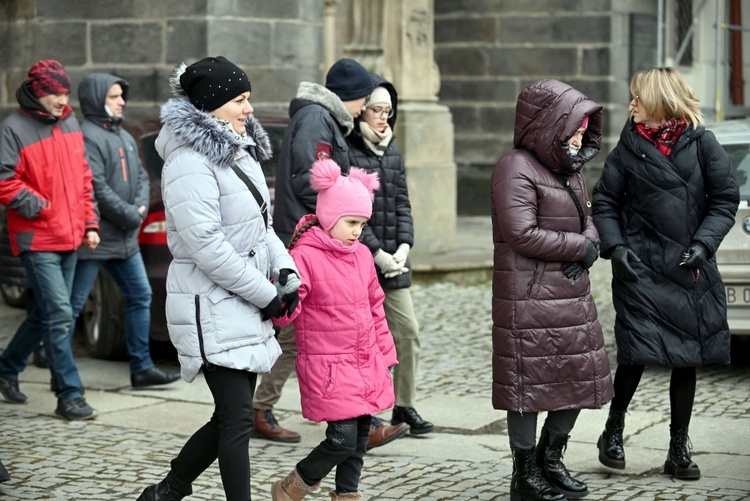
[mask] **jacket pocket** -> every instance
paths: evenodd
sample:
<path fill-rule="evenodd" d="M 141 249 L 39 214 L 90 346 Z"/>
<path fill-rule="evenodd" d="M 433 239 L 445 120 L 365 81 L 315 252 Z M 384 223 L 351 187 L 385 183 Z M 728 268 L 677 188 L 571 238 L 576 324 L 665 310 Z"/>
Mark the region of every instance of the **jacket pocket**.
<path fill-rule="evenodd" d="M 336 379 L 337 369 L 337 363 L 329 363 L 326 365 L 325 372 L 324 386 L 323 397 L 327 399 L 332 397 L 334 392 Z"/>
<path fill-rule="evenodd" d="M 206 296 L 211 321 L 212 331 L 218 344 L 244 339 L 253 345 L 264 341 L 262 334 L 264 330 L 261 324 L 260 310 L 255 306 L 229 291 L 219 286 L 215 286 Z"/>

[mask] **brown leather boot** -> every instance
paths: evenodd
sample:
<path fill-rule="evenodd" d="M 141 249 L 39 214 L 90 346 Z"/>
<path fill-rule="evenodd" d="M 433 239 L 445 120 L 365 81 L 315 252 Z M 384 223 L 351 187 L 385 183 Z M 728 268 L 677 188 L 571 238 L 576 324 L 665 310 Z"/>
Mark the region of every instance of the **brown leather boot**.
<path fill-rule="evenodd" d="M 369 434 L 369 440 L 366 448 L 367 450 L 384 445 L 404 436 L 408 432 L 410 428 L 408 424 L 403 422 L 392 426 L 387 425 L 382 421 L 374 417 L 373 416 Z"/>
<path fill-rule="evenodd" d="M 289 443 L 296 443 L 300 442 L 301 438 L 300 434 L 281 427 L 273 414 L 272 410 L 257 410 L 256 408 L 255 413 L 254 425 L 250 436 L 253 438 L 260 438 L 278 442 Z"/>
<path fill-rule="evenodd" d="M 292 472 L 283 479 L 273 483 L 271 491 L 273 501 L 300 501 L 304 499 L 307 494 L 317 489 L 320 483 L 310 486 L 305 483 L 296 468 Z"/>
<path fill-rule="evenodd" d="M 362 495 L 358 492 L 352 493 L 345 493 L 339 494 L 334 491 L 330 491 L 329 493 L 332 501 L 336 501 L 340 500 L 345 501 L 345 500 L 358 501 L 360 500 Z"/>

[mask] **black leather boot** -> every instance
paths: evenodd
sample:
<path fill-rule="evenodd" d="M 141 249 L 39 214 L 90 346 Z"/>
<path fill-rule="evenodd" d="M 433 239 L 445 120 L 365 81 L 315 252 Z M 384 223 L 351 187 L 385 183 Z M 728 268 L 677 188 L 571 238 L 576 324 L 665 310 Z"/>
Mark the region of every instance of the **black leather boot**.
<path fill-rule="evenodd" d="M 421 417 L 413 407 L 405 407 L 395 406 L 393 410 L 391 422 L 392 425 L 396 425 L 403 422 L 408 424 L 410 427 L 410 433 L 415 435 L 428 433 L 432 431 L 434 427 L 432 423 L 425 420 Z"/>
<path fill-rule="evenodd" d="M 664 468 L 664 473 L 671 475 L 675 478 L 685 480 L 696 480 L 700 478 L 701 474 L 699 467 L 692 461 L 690 454 L 690 449 L 692 445 L 689 440 L 687 427 L 680 427 L 674 430 L 670 424 L 670 433 L 671 435 L 670 446 Z"/>
<path fill-rule="evenodd" d="M 625 469 L 626 464 L 623 443 L 624 422 L 626 411 L 610 411 L 605 427 L 604 431 L 598 440 L 597 444 L 599 451 L 599 460 L 601 464 L 610 468 L 617 469 Z"/>
<path fill-rule="evenodd" d="M 510 496 L 510 501 L 563 501 L 567 498 L 551 486 L 544 478 L 537 463 L 536 452 L 536 448 L 528 450 L 516 450 L 513 454 L 513 473 L 511 481 Z"/>
<path fill-rule="evenodd" d="M 138 501 L 181 501 L 186 495 L 179 494 L 175 489 L 170 486 L 166 478 L 159 483 L 151 485 L 144 490 L 137 500 Z"/>
<path fill-rule="evenodd" d="M 543 476 L 553 488 L 565 495 L 568 498 L 581 498 L 587 495 L 589 492 L 586 484 L 572 477 L 565 466 L 562 461 L 564 449 L 566 449 L 569 436 L 565 435 L 551 435 L 546 428 L 542 428 L 539 444 L 537 448 L 537 462 L 541 470 Z"/>

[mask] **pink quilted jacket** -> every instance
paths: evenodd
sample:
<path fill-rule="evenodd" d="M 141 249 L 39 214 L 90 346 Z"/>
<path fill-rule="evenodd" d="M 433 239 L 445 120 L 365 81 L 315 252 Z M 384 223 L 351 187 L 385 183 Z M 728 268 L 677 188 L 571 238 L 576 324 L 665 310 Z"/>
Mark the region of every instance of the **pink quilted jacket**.
<path fill-rule="evenodd" d="M 379 284 L 371 252 L 358 242 L 351 246 L 346 246 L 326 235 L 318 225 L 306 231 L 298 240 L 290 252 L 300 273 L 300 303 L 291 318 L 284 317 L 275 321 L 279 326 L 294 322 L 298 350 L 296 369 L 300 388 L 303 417 L 313 421 L 336 421 L 374 414 L 393 407 L 395 400 L 392 377 L 389 368 L 397 363 L 395 345 L 386 321 L 383 306 L 384 294 Z M 312 216 L 304 216 L 299 225 L 303 224 Z"/>

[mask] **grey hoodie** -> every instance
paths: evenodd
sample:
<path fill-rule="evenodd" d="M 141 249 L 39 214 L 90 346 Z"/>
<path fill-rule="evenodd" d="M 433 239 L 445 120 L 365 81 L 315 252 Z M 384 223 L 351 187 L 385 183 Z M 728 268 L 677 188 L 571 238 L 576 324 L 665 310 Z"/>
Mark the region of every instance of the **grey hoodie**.
<path fill-rule="evenodd" d="M 119 83 L 123 89 L 123 98 L 127 97 L 128 83 L 122 79 L 105 73 L 92 73 L 83 78 L 78 89 L 79 101 L 84 118 L 81 124 L 87 155 L 93 175 L 93 184 L 100 215 L 100 244 L 93 250 L 79 247 L 79 259 L 126 259 L 139 252 L 138 233 L 146 212 L 141 214 L 137 209 L 141 206 L 149 207 L 149 178 L 142 165 L 137 144 L 134 138 L 121 127 L 122 120 L 111 117 L 105 110 L 105 98 L 113 84 Z"/>

